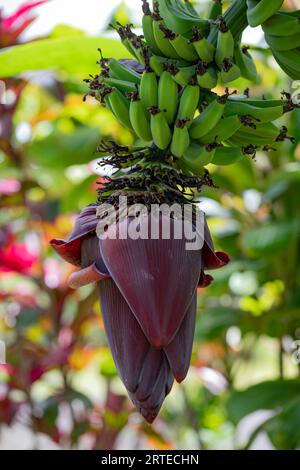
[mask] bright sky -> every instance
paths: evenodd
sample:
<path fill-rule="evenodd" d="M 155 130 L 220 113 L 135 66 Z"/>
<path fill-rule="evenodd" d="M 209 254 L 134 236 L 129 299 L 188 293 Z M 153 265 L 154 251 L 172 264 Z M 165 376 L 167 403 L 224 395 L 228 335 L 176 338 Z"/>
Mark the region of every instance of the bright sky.
<path fill-rule="evenodd" d="M 68 24 L 86 31 L 91 34 L 97 34 L 107 22 L 113 10 L 120 4 L 121 0 L 49 0 L 49 2 L 35 9 L 34 11 L 38 17 L 23 36 L 27 39 L 33 38 L 47 33 L 52 30 L 55 25 L 63 23 Z M 244 34 L 244 42 L 250 44 L 258 43 L 262 36 L 262 32 L 260 28 L 250 29 L 249 27 Z M 124 0 L 131 12 L 133 18 L 140 22 L 141 8 L 141 0 Z M 28 0 L 0 0 L 0 8 L 3 8 L 5 12 L 9 13 L 13 11 Z"/>
<path fill-rule="evenodd" d="M 62 23 L 71 25 L 87 31 L 92 34 L 98 33 L 106 22 L 112 12 L 120 3 L 120 0 L 49 0 L 49 2 L 39 7 L 34 10 L 38 17 L 26 34 L 26 38 L 33 37 L 47 33 L 57 24 Z M 3 7 L 4 11 L 9 13 L 13 11 L 27 0 L 0 0 L 0 8 Z M 130 9 L 134 17 L 140 15 L 141 9 L 141 0 L 126 0 L 125 2 Z"/>

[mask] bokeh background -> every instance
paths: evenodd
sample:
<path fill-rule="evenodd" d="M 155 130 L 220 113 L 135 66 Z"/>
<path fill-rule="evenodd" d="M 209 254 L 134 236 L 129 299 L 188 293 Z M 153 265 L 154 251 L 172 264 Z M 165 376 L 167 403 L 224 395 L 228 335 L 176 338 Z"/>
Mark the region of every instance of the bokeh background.
<path fill-rule="evenodd" d="M 50 238 L 65 238 L 71 229 L 76 215 L 86 205 L 95 201 L 96 181 L 103 176 L 97 165 L 96 147 L 101 137 L 112 138 L 123 144 L 131 144 L 134 137 L 92 99 L 83 100 L 86 89 L 83 79 L 97 70 L 97 47 L 102 47 L 105 56 L 125 57 L 126 53 L 107 26 L 113 19 L 124 23 L 129 20 L 139 27 L 141 18 L 141 1 L 55 0 L 46 1 L 16 18 L 13 14 L 22 2 L 18 0 L 0 0 L 0 79 L 0 242 L 0 358 L 4 364 L 0 365 L 0 449 L 296 449 L 300 447 L 300 254 L 299 250 L 300 214 L 300 112 L 296 111 L 282 121 L 296 140 L 295 145 L 284 143 L 277 152 L 258 153 L 253 161 L 249 156 L 233 166 L 209 168 L 219 189 L 208 189 L 199 196 L 200 206 L 207 214 L 217 248 L 228 251 L 233 262 L 214 275 L 215 282 L 204 291 L 199 289 L 197 326 L 191 368 L 183 385 L 175 385 L 153 426 L 148 426 L 134 410 L 117 375 L 107 344 L 96 293 L 91 285 L 74 292 L 66 285 L 71 269 L 49 247 Z M 257 28 L 245 32 L 245 42 L 252 44 L 261 79 L 253 85 L 241 79 L 233 85 L 241 91 L 251 85 L 251 95 L 277 97 L 283 89 L 290 91 L 292 84 L 280 70 L 265 47 L 261 30 Z M 295 0 L 286 2 L 287 7 L 300 7 Z M 198 7 L 205 9 L 209 3 L 200 0 Z"/>

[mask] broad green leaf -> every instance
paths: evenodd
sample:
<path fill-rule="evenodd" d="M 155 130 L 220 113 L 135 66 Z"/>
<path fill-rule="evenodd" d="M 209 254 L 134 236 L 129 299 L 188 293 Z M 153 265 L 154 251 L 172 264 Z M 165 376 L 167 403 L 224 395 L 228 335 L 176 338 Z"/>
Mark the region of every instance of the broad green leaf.
<path fill-rule="evenodd" d="M 269 420 L 263 428 L 267 433 L 273 444 L 280 450 L 291 450 L 299 448 L 300 442 L 300 400 L 299 398 L 284 407 L 283 411 Z"/>
<path fill-rule="evenodd" d="M 242 238 L 242 244 L 246 251 L 252 254 L 258 254 L 265 255 L 269 254 L 272 255 L 276 252 L 286 249 L 291 242 L 298 237 L 300 226 L 300 219 L 278 223 L 253 229 L 244 234 Z"/>
<path fill-rule="evenodd" d="M 44 139 L 31 142 L 27 148 L 29 159 L 40 167 L 51 168 L 64 168 L 71 165 L 76 165 L 86 163 L 94 159 L 96 154 L 94 154 L 99 138 L 99 132 L 96 128 L 81 127 L 74 132 L 69 134 L 63 133 L 57 130 Z"/>
<path fill-rule="evenodd" d="M 97 175 L 91 175 L 85 179 L 80 183 L 75 184 L 73 188 L 65 196 L 61 201 L 61 212 L 66 212 L 77 211 L 81 209 L 90 203 L 93 199 L 96 200 L 97 196 L 96 191 L 97 190 L 93 191 L 93 184 L 98 180 Z"/>
<path fill-rule="evenodd" d="M 232 393 L 228 401 L 227 406 L 228 413 L 230 418 L 234 423 L 238 423 L 242 418 L 255 411 L 262 409 L 275 409 L 286 404 L 288 400 L 292 400 L 300 394 L 300 380 L 287 380 L 279 379 L 279 380 L 263 382 L 253 386 L 243 391 L 236 391 Z"/>
<path fill-rule="evenodd" d="M 199 320 L 196 325 L 196 333 L 195 335 L 197 340 L 211 340 L 222 334 L 223 331 L 233 325 L 237 325 L 243 315 L 247 315 L 240 311 L 233 308 L 218 307 L 220 308 L 210 309 L 201 314 Z"/>
<path fill-rule="evenodd" d="M 111 38 L 95 37 L 83 37 L 79 35 L 66 36 L 64 37 L 44 39 L 13 47 L 0 54 L 0 76 L 5 77 L 17 75 L 25 72 L 38 70 L 49 69 L 75 73 L 85 76 L 89 73 L 93 73 L 100 68 L 95 64 L 99 58 L 98 48 L 101 47 L 104 56 L 109 57 L 114 57 L 118 59 L 128 57 L 129 54 L 120 41 Z"/>

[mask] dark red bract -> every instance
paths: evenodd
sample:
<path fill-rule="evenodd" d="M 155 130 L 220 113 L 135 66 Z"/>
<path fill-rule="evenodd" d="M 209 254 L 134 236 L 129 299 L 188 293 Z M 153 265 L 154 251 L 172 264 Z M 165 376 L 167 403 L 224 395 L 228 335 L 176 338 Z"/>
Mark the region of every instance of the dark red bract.
<path fill-rule="evenodd" d="M 174 378 L 180 383 L 186 377 L 190 362 L 195 327 L 197 296 L 196 291 L 197 287 L 205 287 L 212 282 L 212 277 L 204 273 L 205 269 L 219 268 L 228 263 L 229 259 L 225 253 L 215 253 L 208 227 L 205 221 L 205 238 L 203 248 L 195 251 L 185 250 L 186 239 L 176 239 L 172 236 L 169 239 L 123 239 L 110 237 L 111 226 L 103 241 L 96 236 L 96 227 L 99 220 L 96 215 L 97 205 L 90 205 L 84 209 L 76 221 L 74 229 L 68 240 L 52 240 L 51 244 L 58 254 L 73 265 L 82 267 L 69 278 L 71 287 L 76 288 L 91 282 L 97 281 L 103 319 L 109 345 L 119 374 L 133 403 L 146 420 L 151 423 L 157 415 L 166 396 L 171 390 Z M 170 219 L 171 236 L 175 226 L 183 222 Z M 127 224 L 128 218 L 117 224 L 117 234 L 122 224 Z"/>

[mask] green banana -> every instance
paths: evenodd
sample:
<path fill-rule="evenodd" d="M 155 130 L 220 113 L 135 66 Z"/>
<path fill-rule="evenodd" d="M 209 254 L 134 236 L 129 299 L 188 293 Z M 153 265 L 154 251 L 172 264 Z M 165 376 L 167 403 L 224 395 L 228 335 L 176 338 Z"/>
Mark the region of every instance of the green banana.
<path fill-rule="evenodd" d="M 234 59 L 237 66 L 239 67 L 242 77 L 254 82 L 257 81 L 258 77 L 257 71 L 255 63 L 252 58 L 248 51 L 248 47 L 244 46 L 241 48 L 238 46 L 235 50 Z"/>
<path fill-rule="evenodd" d="M 170 42 L 178 56 L 183 59 L 187 61 L 191 61 L 193 62 L 198 59 L 198 55 L 188 39 L 181 35 L 175 33 L 171 30 L 162 24 L 160 24 L 160 28 L 164 34 L 166 39 Z"/>
<path fill-rule="evenodd" d="M 175 50 L 181 58 L 182 57 L 184 60 L 194 62 L 198 59 L 198 55 L 195 49 L 188 39 L 183 36 L 178 34 L 179 35 L 176 35 L 174 39 L 170 39 L 170 41 Z"/>
<path fill-rule="evenodd" d="M 166 63 L 166 59 L 162 57 L 154 55 L 152 55 L 149 60 L 149 64 L 151 69 L 154 71 L 157 76 L 159 76 L 163 73 L 164 69 L 164 64 Z"/>
<path fill-rule="evenodd" d="M 151 47 L 152 51 L 156 54 L 161 56 L 162 52 L 159 48 L 155 39 L 153 29 L 153 19 L 149 4 L 147 0 L 142 0 L 143 3 L 142 8 L 144 14 L 143 17 L 142 22 L 143 34 L 147 44 Z"/>
<path fill-rule="evenodd" d="M 129 113 L 130 121 L 133 129 L 139 138 L 149 143 L 152 139 L 150 124 L 147 118 L 143 104 L 139 96 L 138 92 L 134 92 L 129 94 L 131 98 Z"/>
<path fill-rule="evenodd" d="M 181 86 L 184 87 L 189 84 L 192 79 L 194 78 L 196 71 L 196 66 L 180 67 L 176 66 L 172 66 L 172 64 L 170 64 L 170 72 L 174 81 Z"/>
<path fill-rule="evenodd" d="M 254 97 L 254 98 L 245 95 L 241 95 L 235 94 L 237 95 L 233 95 L 228 98 L 228 102 L 233 102 L 237 101 L 238 102 L 247 104 L 255 107 L 262 108 L 270 108 L 279 106 L 283 104 L 282 100 L 278 99 L 262 99 Z"/>
<path fill-rule="evenodd" d="M 265 34 L 265 39 L 269 46 L 273 49 L 277 51 L 286 51 L 300 47 L 300 34 L 298 31 L 298 33 L 286 37 L 270 35 L 266 33 Z"/>
<path fill-rule="evenodd" d="M 225 58 L 222 65 L 221 74 L 221 79 L 224 84 L 226 84 L 234 80 L 235 80 L 241 76 L 241 72 L 239 67 L 234 63 L 233 63 L 231 59 Z"/>
<path fill-rule="evenodd" d="M 208 17 L 211 20 L 215 20 L 220 16 L 222 15 L 222 0 L 212 0 L 212 4 L 209 12 Z"/>
<path fill-rule="evenodd" d="M 153 55 L 150 55 L 148 62 L 149 68 L 151 69 L 159 76 L 161 75 L 165 68 L 165 64 L 168 64 L 173 66 L 174 67 L 186 67 L 190 64 L 188 62 L 181 60 L 171 60 L 165 57 Z"/>
<path fill-rule="evenodd" d="M 155 144 L 159 149 L 164 150 L 168 147 L 172 139 L 172 135 L 167 121 L 164 115 L 165 111 L 160 109 L 157 107 L 151 107 L 147 110 L 150 112 L 151 116 L 150 124 L 151 128 L 152 137 Z"/>
<path fill-rule="evenodd" d="M 196 143 L 192 142 L 187 149 L 180 160 L 180 164 L 183 169 L 188 170 L 197 175 L 201 175 L 203 172 L 203 167 L 211 162 L 213 158 L 215 153 L 216 147 L 215 145 L 210 145 L 202 146 Z"/>
<path fill-rule="evenodd" d="M 133 56 L 138 60 L 140 60 L 139 59 L 134 48 L 131 43 L 131 38 L 133 34 L 130 28 L 130 25 L 124 26 L 120 25 L 122 24 L 117 23 L 118 27 L 112 24 L 110 26 L 116 30 L 120 37 L 122 43 L 129 53 Z"/>
<path fill-rule="evenodd" d="M 136 84 L 129 81 L 119 80 L 115 78 L 105 78 L 102 82 L 108 86 L 114 87 L 121 91 L 122 92 L 132 92 L 136 90 Z"/>
<path fill-rule="evenodd" d="M 262 28 L 266 34 L 275 36 L 286 37 L 297 34 L 300 34 L 300 10 L 293 12 L 285 12 L 281 11 L 277 13 L 270 17 L 267 21 L 262 24 Z"/>
<path fill-rule="evenodd" d="M 135 71 L 119 61 L 113 58 L 112 57 L 109 61 L 109 73 L 110 77 L 122 80 L 139 84 L 141 80 L 141 75 Z"/>
<path fill-rule="evenodd" d="M 160 77 L 158 87 L 158 107 L 161 109 L 165 109 L 166 111 L 165 117 L 168 123 L 171 124 L 173 123 L 175 118 L 178 105 L 178 86 L 172 77 L 171 73 L 167 70 L 165 70 Z"/>
<path fill-rule="evenodd" d="M 226 117 L 238 114 L 241 115 L 247 115 L 251 116 L 262 123 L 273 121 L 281 117 L 284 113 L 284 107 L 282 101 L 281 104 L 273 107 L 264 107 L 264 108 L 253 106 L 247 103 L 234 100 L 228 100 L 225 106 L 224 116 Z"/>
<path fill-rule="evenodd" d="M 208 89 L 212 89 L 216 87 L 217 83 L 217 74 L 216 70 L 213 66 L 209 67 L 205 62 L 200 61 L 197 66 L 196 70 L 197 76 L 197 81 L 200 87 Z"/>
<path fill-rule="evenodd" d="M 234 49 L 235 43 L 231 32 L 229 29 L 224 17 L 219 17 L 219 30 L 217 40 L 216 52 L 215 56 L 215 60 L 219 68 L 222 69 L 223 67 L 224 60 L 232 60 L 234 53 Z"/>
<path fill-rule="evenodd" d="M 215 151 L 215 152 L 211 161 L 212 164 L 224 166 L 226 165 L 230 165 L 242 159 L 242 151 L 240 147 L 232 147 L 224 146 L 222 147 L 218 147 Z"/>
<path fill-rule="evenodd" d="M 236 146 L 243 146 L 251 144 L 260 145 L 266 145 L 275 142 L 279 135 L 280 129 L 272 123 L 270 122 L 268 123 L 258 124 L 255 129 L 248 127 L 243 127 L 238 130 L 227 142 L 231 145 Z"/>
<path fill-rule="evenodd" d="M 145 65 L 146 61 L 146 58 L 148 61 L 149 47 L 142 39 L 142 36 L 138 36 L 132 33 L 132 35 L 129 40 L 134 54 L 137 60 L 141 63 Z"/>
<path fill-rule="evenodd" d="M 158 87 L 157 78 L 155 72 L 145 70 L 142 75 L 139 91 L 141 100 L 145 110 L 152 106 L 158 106 Z"/>
<path fill-rule="evenodd" d="M 299 80 L 300 78 L 300 49 L 296 48 L 298 49 L 294 49 L 287 51 L 283 52 L 279 51 L 272 51 L 274 57 L 280 66 L 292 79 Z"/>
<path fill-rule="evenodd" d="M 222 16 L 223 16 L 233 36 L 234 40 L 239 41 L 242 33 L 244 29 L 248 26 L 246 14 L 247 8 L 246 0 L 233 0 L 230 4 Z M 217 24 L 212 23 L 210 29 L 208 40 L 213 44 L 217 44 L 217 41 L 219 32 L 219 28 Z"/>
<path fill-rule="evenodd" d="M 250 26 L 255 27 L 260 25 L 270 18 L 275 13 L 280 9 L 282 5 L 284 0 L 247 0 L 247 16 L 248 22 Z"/>
<path fill-rule="evenodd" d="M 190 41 L 194 48 L 197 54 L 201 61 L 208 63 L 212 62 L 214 58 L 215 52 L 215 46 L 208 41 L 205 37 L 200 29 L 196 27 L 193 27 L 192 32 L 192 37 Z"/>
<path fill-rule="evenodd" d="M 239 128 L 243 125 L 242 120 L 240 116 L 235 115 L 223 118 L 217 123 L 217 125 L 202 137 L 198 140 L 203 144 L 208 144 L 214 141 L 221 142 L 228 140 L 231 136 L 235 134 Z"/>
<path fill-rule="evenodd" d="M 172 46 L 170 42 L 165 36 L 165 35 L 160 27 L 164 28 L 164 23 L 161 21 L 155 21 L 154 20 L 153 25 L 154 36 L 157 43 L 164 56 L 168 58 L 172 58 L 179 59 L 180 57 Z"/>
<path fill-rule="evenodd" d="M 177 116 L 177 120 L 188 119 L 187 128 L 190 125 L 194 117 L 199 102 L 200 96 L 200 89 L 198 85 L 190 84 L 185 87 L 180 98 L 179 108 Z"/>
<path fill-rule="evenodd" d="M 130 103 L 128 99 L 116 88 L 112 88 L 108 96 L 109 105 L 113 113 L 118 120 L 127 128 L 132 129 L 132 127 L 129 115 L 129 111 Z"/>
<path fill-rule="evenodd" d="M 158 47 L 162 52 L 165 57 L 169 58 L 180 59 L 180 57 L 170 43 L 170 41 L 165 37 L 164 30 L 166 27 L 160 15 L 158 2 L 154 2 L 153 25 L 153 32 L 156 43 Z"/>
<path fill-rule="evenodd" d="M 206 20 L 199 17 L 196 12 L 192 13 L 193 10 L 190 9 L 190 5 L 185 5 L 180 2 L 174 2 L 170 0 L 158 0 L 159 10 L 166 24 L 166 26 L 176 33 L 180 34 L 184 34 L 189 32 L 194 24 L 200 27 L 205 30 L 209 30 L 209 22 Z"/>
<path fill-rule="evenodd" d="M 171 152 L 176 158 L 181 158 L 189 146 L 190 142 L 190 138 L 189 133 L 187 128 L 187 124 L 189 121 L 189 119 L 178 119 L 175 124 L 172 138 L 171 147 Z"/>
<path fill-rule="evenodd" d="M 228 97 L 227 91 L 226 94 L 217 98 L 213 101 L 202 111 L 198 117 L 193 120 L 190 130 L 190 135 L 192 139 L 199 139 L 205 135 L 213 129 L 218 123 L 222 117 L 224 112 L 226 102 Z"/>

